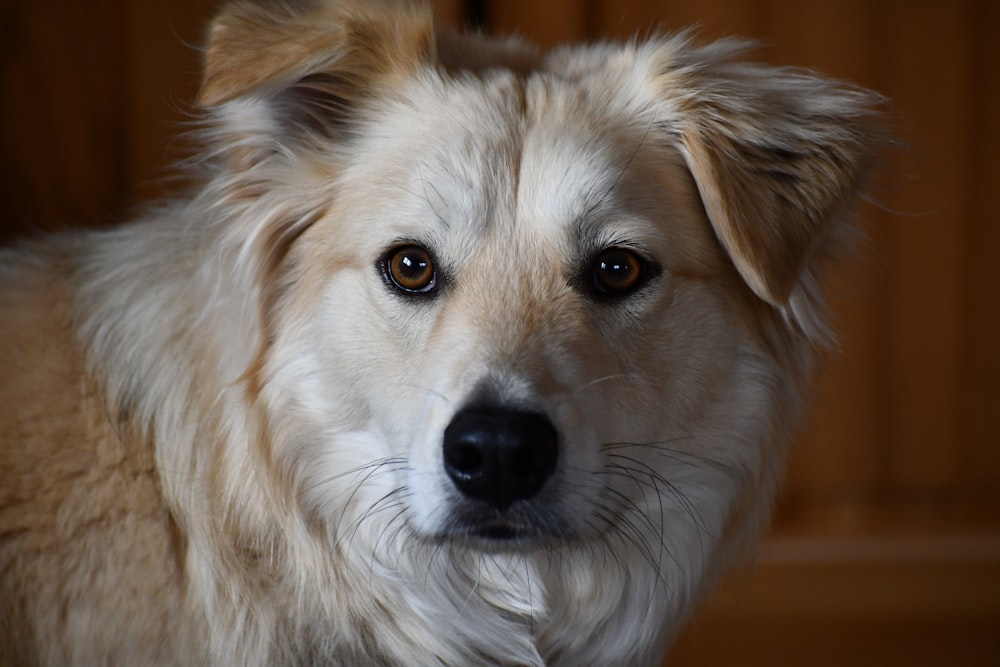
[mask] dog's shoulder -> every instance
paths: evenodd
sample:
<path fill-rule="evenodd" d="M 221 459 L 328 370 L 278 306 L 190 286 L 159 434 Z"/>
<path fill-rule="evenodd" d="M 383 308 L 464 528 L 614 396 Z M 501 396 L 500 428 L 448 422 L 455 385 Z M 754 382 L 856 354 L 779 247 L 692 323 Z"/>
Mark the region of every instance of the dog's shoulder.
<path fill-rule="evenodd" d="M 77 646 L 108 646 L 116 627 L 137 616 L 146 596 L 160 596 L 179 619 L 179 571 L 183 548 L 163 502 L 151 446 L 131 432 L 108 407 L 101 388 L 88 366 L 73 312 L 78 286 L 74 262 L 76 241 L 56 238 L 0 250 L 0 661 L 26 659 L 24 643 L 9 630 L 31 617 L 39 636 L 68 633 L 79 635 Z M 95 595 L 114 601 L 110 617 L 58 619 L 61 601 Z M 149 636 L 135 646 L 158 647 L 166 618 L 136 623 Z M 87 655 L 46 655 L 49 660 L 87 663 Z M 140 652 L 140 662 L 157 656 Z M 42 652 L 57 648 L 38 646 Z"/>

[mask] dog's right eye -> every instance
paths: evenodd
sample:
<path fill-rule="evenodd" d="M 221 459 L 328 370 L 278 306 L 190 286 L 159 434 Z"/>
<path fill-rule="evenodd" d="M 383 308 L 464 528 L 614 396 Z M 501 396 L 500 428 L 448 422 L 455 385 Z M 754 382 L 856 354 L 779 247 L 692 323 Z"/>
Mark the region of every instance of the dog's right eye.
<path fill-rule="evenodd" d="M 416 244 L 409 244 L 390 249 L 380 262 L 384 276 L 390 284 L 402 292 L 409 294 L 423 295 L 433 293 L 437 287 L 437 274 L 432 258 L 427 250 Z"/>

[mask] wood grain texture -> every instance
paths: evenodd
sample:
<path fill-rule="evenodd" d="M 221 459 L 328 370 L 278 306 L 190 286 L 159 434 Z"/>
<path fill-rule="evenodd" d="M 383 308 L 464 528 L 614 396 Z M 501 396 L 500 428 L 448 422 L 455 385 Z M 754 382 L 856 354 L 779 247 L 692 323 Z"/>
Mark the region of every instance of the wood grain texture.
<path fill-rule="evenodd" d="M 113 0 L 92 2 L 34 3 L 7 2 L 0 6 L 0 57 L 3 63 L 0 72 L 0 148 L 4 157 L 0 185 L 0 218 L 5 236 L 28 229 L 52 229 L 71 224 L 95 224 L 110 210 L 119 207 L 129 178 L 123 155 L 125 136 L 120 122 L 128 101 L 122 57 L 126 32 Z"/>
<path fill-rule="evenodd" d="M 764 544 L 759 563 L 751 574 L 735 574 L 690 623 L 667 664 L 676 667 L 776 665 L 802 667 L 840 667 L 844 665 L 928 667 L 959 665 L 966 667 L 990 667 L 997 664 L 1000 647 L 1000 540 L 996 535 L 855 536 L 826 538 L 775 538 Z"/>

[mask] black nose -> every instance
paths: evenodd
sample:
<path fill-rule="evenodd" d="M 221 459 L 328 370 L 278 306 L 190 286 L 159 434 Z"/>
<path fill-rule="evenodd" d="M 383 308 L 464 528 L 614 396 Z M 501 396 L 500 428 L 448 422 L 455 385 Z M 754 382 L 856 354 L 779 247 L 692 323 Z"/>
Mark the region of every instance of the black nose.
<path fill-rule="evenodd" d="M 538 493 L 555 470 L 558 450 L 558 434 L 549 419 L 539 414 L 497 408 L 473 407 L 464 409 L 455 415 L 444 434 L 443 449 L 445 469 L 458 488 L 468 497 L 486 502 L 501 510 L 506 508 L 513 502 L 530 498 Z"/>

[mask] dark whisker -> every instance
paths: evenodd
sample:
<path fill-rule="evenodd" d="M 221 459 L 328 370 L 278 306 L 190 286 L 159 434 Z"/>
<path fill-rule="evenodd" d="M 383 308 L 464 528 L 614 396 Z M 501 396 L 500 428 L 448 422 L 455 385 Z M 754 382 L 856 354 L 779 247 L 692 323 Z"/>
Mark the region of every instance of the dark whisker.
<path fill-rule="evenodd" d="M 646 463 L 632 457 L 621 455 L 613 455 L 609 458 L 621 459 L 639 467 L 633 468 L 616 463 L 614 467 L 625 472 L 632 480 L 637 481 L 631 472 L 636 472 L 649 476 L 655 486 L 657 481 L 663 485 L 679 502 L 682 508 L 686 510 L 695 522 L 696 526 L 701 530 L 707 530 L 704 518 L 700 513 L 697 508 L 684 493 L 679 490 L 675 485 Z"/>

